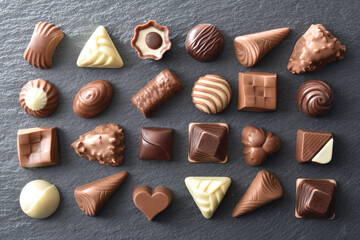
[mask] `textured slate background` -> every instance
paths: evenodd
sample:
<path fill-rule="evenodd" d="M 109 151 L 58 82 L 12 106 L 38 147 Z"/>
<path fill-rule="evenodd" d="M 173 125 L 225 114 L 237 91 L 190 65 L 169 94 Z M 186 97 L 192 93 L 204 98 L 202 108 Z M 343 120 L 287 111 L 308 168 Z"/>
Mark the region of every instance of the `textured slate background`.
<path fill-rule="evenodd" d="M 359 104 L 359 3 L 355 1 L 260 1 L 173 1 L 45 1 L 4 1 L 0 2 L 1 31 L 0 58 L 1 79 L 0 112 L 1 130 L 0 187 L 0 239 L 55 239 L 144 238 L 203 239 L 207 238 L 230 239 L 250 238 L 259 239 L 353 239 L 359 236 L 359 180 L 359 127 L 360 111 Z M 305 32 L 312 23 L 322 23 L 347 46 L 348 51 L 343 61 L 335 63 L 318 72 L 296 76 L 286 70 L 287 62 L 297 39 Z M 79 158 L 70 145 L 77 137 L 101 124 L 116 122 L 124 128 L 126 138 L 125 163 L 119 167 L 108 167 Z M 336 179 L 338 183 L 336 217 L 335 221 L 317 220 L 302 220 L 294 218 L 295 182 L 299 177 Z M 16 133 L 18 129 L 39 126 L 58 126 L 61 165 L 47 168 L 23 169 L 19 167 L 16 146 Z M 225 164 L 192 164 L 187 161 L 188 134 L 187 130 L 189 122 L 227 122 L 230 126 L 229 162 Z M 237 111 L 237 75 L 238 71 L 263 71 L 278 73 L 278 110 L 272 113 L 254 113 Z M 132 95 L 165 68 L 173 69 L 185 85 L 184 90 L 149 119 L 144 119 L 130 101 Z M 252 69 L 246 69 L 237 62 L 233 49 L 232 41 L 238 35 L 272 29 L 281 27 L 291 27 L 291 34 Z M 106 27 L 125 63 L 124 68 L 115 70 L 78 68 L 75 62 L 85 42 L 100 23 Z M 228 109 L 219 115 L 211 116 L 202 113 L 193 106 L 190 95 L 194 81 L 208 73 L 218 74 L 228 79 L 233 91 L 233 99 Z M 284 189 L 284 197 L 256 211 L 237 219 L 231 217 L 232 210 L 260 169 L 269 169 L 277 175 Z M 230 176 L 233 182 L 221 205 L 210 221 L 203 218 L 185 187 L 184 178 L 191 175 Z M 88 217 L 81 212 L 75 202 L 73 192 L 76 187 L 123 170 L 128 171 L 130 175 L 97 217 Z M 19 207 L 18 198 L 22 187 L 28 182 L 37 179 L 44 179 L 56 184 L 61 193 L 61 202 L 56 214 L 45 220 L 35 220 L 24 215 Z M 39 21 L 48 21 L 57 25 L 64 31 L 65 37 L 57 47 L 52 68 L 48 70 L 36 69 L 23 60 L 23 53 L 30 39 L 35 25 Z M 297 164 L 295 157 L 296 129 L 307 129 L 332 131 L 335 136 L 334 158 L 330 164 L 324 166 Z M 37 78 L 45 78 L 56 86 L 60 95 L 60 104 L 55 114 L 45 119 L 37 119 L 28 115 L 22 110 L 18 101 L 18 95 L 24 83 Z M 260 167 L 250 167 L 244 162 L 240 140 L 242 128 L 250 124 L 274 131 L 283 140 L 283 149 Z M 141 60 L 130 46 L 134 27 L 151 19 L 156 20 L 170 29 L 172 48 L 161 61 Z M 201 23 L 210 23 L 220 28 L 225 40 L 224 51 L 218 60 L 208 63 L 197 62 L 188 55 L 184 47 L 187 32 L 194 26 Z M 322 79 L 331 85 L 335 93 L 335 105 L 328 115 L 320 119 L 310 119 L 297 110 L 295 96 L 298 87 L 305 81 L 311 79 Z M 81 119 L 72 112 L 72 102 L 75 95 L 82 86 L 96 79 L 110 80 L 115 89 L 115 95 L 107 110 L 93 119 Z M 171 127 L 175 129 L 173 160 L 169 162 L 138 160 L 139 131 L 141 126 Z M 133 204 L 131 196 L 133 189 L 142 183 L 154 187 L 161 185 L 169 187 L 174 193 L 174 203 L 151 223 Z"/>

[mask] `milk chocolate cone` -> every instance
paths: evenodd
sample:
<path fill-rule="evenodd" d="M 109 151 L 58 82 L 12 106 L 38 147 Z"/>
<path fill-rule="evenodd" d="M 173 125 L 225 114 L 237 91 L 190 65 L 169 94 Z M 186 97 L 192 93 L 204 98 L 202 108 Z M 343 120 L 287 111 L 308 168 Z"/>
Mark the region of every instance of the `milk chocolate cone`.
<path fill-rule="evenodd" d="M 236 206 L 232 213 L 232 217 L 238 217 L 246 213 L 254 210 L 259 207 L 279 198 L 283 196 L 283 191 L 281 185 L 279 181 L 274 174 L 269 171 L 265 170 L 261 170 L 256 176 L 252 183 Z"/>
<path fill-rule="evenodd" d="M 86 214 L 90 216 L 95 216 L 116 190 L 122 183 L 126 178 L 128 174 L 127 172 L 121 172 L 98 180 L 79 187 L 75 189 L 74 193 L 75 199 L 80 209 Z"/>
<path fill-rule="evenodd" d="M 236 37 L 234 41 L 234 50 L 239 62 L 246 67 L 251 67 L 255 65 L 259 60 L 282 40 L 290 32 L 290 28 L 281 28 L 257 33 L 255 33 Z"/>

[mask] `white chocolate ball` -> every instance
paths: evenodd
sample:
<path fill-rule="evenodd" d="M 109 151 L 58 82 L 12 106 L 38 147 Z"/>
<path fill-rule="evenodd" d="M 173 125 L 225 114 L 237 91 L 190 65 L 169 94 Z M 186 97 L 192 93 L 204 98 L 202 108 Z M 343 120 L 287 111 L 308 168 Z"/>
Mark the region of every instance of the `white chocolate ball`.
<path fill-rule="evenodd" d="M 22 190 L 20 196 L 20 205 L 23 212 L 32 218 L 36 218 L 40 219 L 48 217 L 54 213 L 58 207 L 60 202 L 60 195 L 58 190 L 56 186 L 47 181 L 43 180 L 35 180 L 26 184 Z"/>

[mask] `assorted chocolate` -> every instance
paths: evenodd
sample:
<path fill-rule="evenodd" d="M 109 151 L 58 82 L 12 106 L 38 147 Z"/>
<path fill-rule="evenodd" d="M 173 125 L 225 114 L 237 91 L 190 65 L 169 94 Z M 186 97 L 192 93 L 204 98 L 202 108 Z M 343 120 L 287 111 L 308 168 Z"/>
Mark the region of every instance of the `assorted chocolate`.
<path fill-rule="evenodd" d="M 124 171 L 98 180 L 76 188 L 74 192 L 74 196 L 77 203 L 81 211 L 83 211 L 86 215 L 91 216 L 95 216 L 103 206 L 118 188 L 124 181 L 127 177 L 128 173 Z"/>
<path fill-rule="evenodd" d="M 324 82 L 319 80 L 310 80 L 301 85 L 297 92 L 296 99 L 297 105 L 300 111 L 308 116 L 313 117 L 320 117 L 326 114 L 332 107 L 334 103 L 334 93 L 330 86 Z"/>
<path fill-rule="evenodd" d="M 86 43 L 79 56 L 77 60 L 77 67 L 103 68 L 123 68 L 123 61 L 121 57 L 111 39 L 104 26 L 99 26 L 94 32 Z"/>
<path fill-rule="evenodd" d="M 150 20 L 149 22 L 143 25 L 140 25 L 135 28 L 135 33 L 134 37 L 131 42 L 131 46 L 137 51 L 138 55 L 141 59 L 145 59 L 150 58 L 156 60 L 160 60 L 165 52 L 171 48 L 171 43 L 169 39 L 169 30 L 167 27 L 159 25 L 156 21 Z"/>
<path fill-rule="evenodd" d="M 32 218 L 41 219 L 46 218 L 52 215 L 57 209 L 59 205 L 60 201 L 60 195 L 58 190 L 56 186 L 49 182 L 44 180 L 35 180 L 26 184 L 23 188 L 21 192 L 19 200 L 22 211 L 27 215 Z"/>
<path fill-rule="evenodd" d="M 192 100 L 196 107 L 201 111 L 208 114 L 215 114 L 221 112 L 228 107 L 230 101 L 232 96 L 232 92 L 230 87 L 226 79 L 217 75 L 208 74 L 202 77 L 201 77 L 196 81 L 192 90 Z"/>
<path fill-rule="evenodd" d="M 248 67 L 252 67 L 268 53 L 271 49 L 277 45 L 287 36 L 290 31 L 290 28 L 280 28 L 278 29 L 271 30 L 240 36 L 236 37 L 234 40 L 234 48 L 236 56 L 238 60 L 243 66 Z"/>
<path fill-rule="evenodd" d="M 191 55 L 190 56 L 199 61 L 211 61 L 216 59 L 221 53 L 223 49 L 224 42 L 223 37 L 219 30 L 211 24 L 200 24 L 191 29 L 187 35 L 186 41 L 185 43 L 187 52 Z"/>
<path fill-rule="evenodd" d="M 248 73 L 239 72 L 239 79 L 238 102 L 238 110 L 252 111 L 257 112 L 268 111 L 272 111 L 276 110 L 277 96 L 277 74 L 272 73 L 256 72 L 246 72 Z"/>
<path fill-rule="evenodd" d="M 165 69 L 158 75 L 153 79 L 143 88 L 139 92 L 133 96 L 131 100 L 132 102 L 144 116 L 144 117 L 149 118 L 152 114 L 154 112 L 160 108 L 164 104 L 167 102 L 177 93 L 183 88 L 183 84 L 181 82 L 171 70 Z"/>
<path fill-rule="evenodd" d="M 31 81 L 24 85 L 20 93 L 20 98 L 19 96 L 20 103 L 25 112 L 32 116 L 37 117 L 47 117 L 51 115 L 56 109 L 59 103 L 59 97 L 58 92 L 55 86 L 49 82 L 45 80 L 41 79 L 36 79 Z"/>
<path fill-rule="evenodd" d="M 35 27 L 31 40 L 24 54 L 24 59 L 30 64 L 37 68 L 44 69 L 49 69 L 52 65 L 52 61 L 54 52 L 57 46 L 64 36 L 64 33 L 60 29 L 60 28 L 52 24 L 45 22 L 39 22 Z"/>
<path fill-rule="evenodd" d="M 96 80 L 87 84 L 79 90 L 74 99 L 73 104 L 73 109 L 76 114 L 81 117 L 86 118 L 90 118 L 95 116 L 99 114 L 107 108 L 110 103 L 112 99 L 113 93 L 113 88 L 111 84 L 107 81 L 103 80 Z"/>
<path fill-rule="evenodd" d="M 142 127 L 140 136 L 139 155 L 139 159 L 162 160 L 167 160 L 167 161 L 171 160 L 172 147 L 173 137 L 173 129 L 164 128 L 160 128 Z"/>
<path fill-rule="evenodd" d="M 234 209 L 231 217 L 238 217 L 256 209 L 264 205 L 282 197 L 283 195 L 283 190 L 281 185 L 279 181 L 274 174 L 269 171 L 265 170 L 261 170 L 257 175 L 247 190 Z"/>
<path fill-rule="evenodd" d="M 280 150 L 282 144 L 280 138 L 275 135 L 271 132 L 266 132 L 261 128 L 257 128 L 253 126 L 246 126 L 242 132 L 242 143 L 244 147 L 243 154 L 244 154 L 246 163 L 251 166 L 258 166 L 266 160 L 267 156 L 275 154 L 276 152 Z"/>
<path fill-rule="evenodd" d="M 210 219 L 213 215 L 216 210 L 224 197 L 231 183 L 231 179 L 228 177 L 187 177 L 185 180 L 186 187 L 187 187 L 193 199 L 200 210 L 202 214 L 205 218 Z"/>
<path fill-rule="evenodd" d="M 227 124 L 223 123 L 191 123 L 189 126 L 189 147 L 188 160 L 191 162 L 203 163 L 205 162 L 226 163 L 228 160 L 228 146 L 229 128 Z"/>
<path fill-rule="evenodd" d="M 336 187 L 337 185 L 335 180 L 331 179 L 301 179 L 297 179 L 296 186 L 296 197 L 295 216 L 298 218 L 306 218 L 335 219 L 335 209 Z"/>
<path fill-rule="evenodd" d="M 142 212 L 143 212 L 150 222 L 156 215 L 157 215 L 168 207 L 172 201 L 173 196 L 171 190 L 165 187 L 161 186 L 154 189 L 144 185 L 142 185 L 135 188 L 132 195 L 135 206 Z"/>
<path fill-rule="evenodd" d="M 333 136 L 331 132 L 310 131 L 306 130 L 298 130 L 297 132 L 296 155 L 296 159 L 298 163 L 314 162 L 320 164 L 326 164 L 330 162 L 332 158 L 333 146 Z"/>
<path fill-rule="evenodd" d="M 297 42 L 288 64 L 288 70 L 295 74 L 319 70 L 328 64 L 337 60 L 342 60 L 346 49 L 322 24 L 311 25 L 308 30 Z M 80 157 L 106 165 L 117 166 L 122 164 L 124 149 L 124 137 L 123 130 L 118 124 L 104 124 L 82 135 L 71 145 Z M 190 123 L 189 128 L 189 142 L 188 161 L 200 163 L 227 163 L 228 157 L 229 126 L 224 123 Z M 38 128 L 20 129 L 18 133 L 17 146 L 20 166 L 26 168 L 52 166 L 60 163 L 58 147 L 57 130 L 54 126 Z M 335 201 L 336 181 L 331 179 L 298 179 L 296 183 L 296 196 L 295 217 L 300 218 L 316 218 L 335 219 Z M 239 72 L 238 110 L 259 112 L 276 110 L 277 94 L 277 74 L 261 72 Z M 165 69 L 130 99 L 146 119 L 183 88 L 183 84 L 170 69 Z M 232 96 L 232 91 L 226 79 L 218 75 L 208 74 L 196 80 L 191 94 L 193 102 L 200 111 L 209 114 L 217 114 L 227 108 Z M 284 39 L 290 31 L 289 27 L 240 36 L 234 38 L 234 48 L 237 59 L 244 67 L 252 67 L 266 54 Z M 60 194 L 55 185 L 43 180 L 35 180 L 25 185 L 20 195 L 20 206 L 24 213 L 33 218 L 47 218 L 55 212 L 60 202 Z M 123 62 L 104 26 L 99 26 L 86 43 L 76 62 L 79 67 L 113 68 L 122 68 Z M 208 177 L 187 177 L 184 182 L 204 218 L 211 218 L 224 197 L 231 183 L 230 177 Z M 274 174 L 266 170 L 261 170 L 257 175 L 233 211 L 232 216 L 238 217 L 284 196 L 282 186 Z M 74 192 L 75 200 L 79 207 L 86 215 L 95 216 L 126 178 L 128 172 L 121 172 L 76 188 Z M 50 68 L 55 48 L 64 36 L 63 32 L 53 24 L 39 22 L 36 26 L 31 40 L 24 54 L 24 58 L 33 66 L 39 68 Z M 59 102 L 58 92 L 54 85 L 41 78 L 26 83 L 20 94 L 20 102 L 23 109 L 30 115 L 36 117 L 47 117 L 55 111 Z M 152 20 L 145 24 L 137 26 L 131 44 L 141 59 L 151 58 L 159 61 L 165 52 L 171 48 L 169 37 L 169 29 Z M 272 133 L 253 126 L 246 126 L 242 132 L 243 153 L 248 166 L 259 166 L 270 156 L 279 151 L 282 144 L 280 138 Z M 325 164 L 331 162 L 333 149 L 333 134 L 328 132 L 297 130 L 296 158 L 299 163 L 310 162 Z M 96 80 L 87 84 L 78 91 L 73 102 L 73 110 L 79 117 L 88 118 L 96 116 L 106 109 L 112 100 L 113 92 L 112 84 L 104 80 Z M 222 53 L 224 41 L 221 33 L 217 28 L 209 24 L 199 24 L 189 31 L 186 40 L 186 49 L 193 58 L 200 61 L 213 61 Z M 334 104 L 334 92 L 325 82 L 318 80 L 310 80 L 301 85 L 297 92 L 296 99 L 298 109 L 310 117 L 319 117 L 325 115 Z M 139 159 L 171 160 L 174 129 L 169 128 L 141 127 L 139 154 Z M 135 206 L 151 220 L 171 204 L 173 197 L 171 190 L 165 187 L 158 187 L 153 190 L 147 186 L 143 185 L 136 187 L 132 195 Z"/>
<path fill-rule="evenodd" d="M 75 151 L 80 157 L 106 165 L 111 166 L 117 166 L 122 164 L 123 158 L 123 153 L 125 148 L 124 143 L 124 138 L 123 129 L 119 125 L 115 124 L 105 124 L 96 127 L 95 129 L 80 136 L 79 139 L 72 143 L 71 145 L 75 150 Z"/>
<path fill-rule="evenodd" d="M 301 38 L 297 42 L 288 63 L 288 70 L 294 74 L 300 74 L 305 72 L 309 72 L 316 71 L 321 69 L 325 66 L 337 60 L 342 60 L 343 56 L 346 51 L 346 47 L 336 38 L 321 24 L 316 24 L 311 26 Z"/>
<path fill-rule="evenodd" d="M 17 143 L 18 155 L 20 166 L 25 168 L 42 167 L 56 165 L 60 164 L 59 153 L 58 149 L 57 128 L 55 127 L 38 127 L 36 128 L 22 129 L 18 130 L 17 135 Z"/>

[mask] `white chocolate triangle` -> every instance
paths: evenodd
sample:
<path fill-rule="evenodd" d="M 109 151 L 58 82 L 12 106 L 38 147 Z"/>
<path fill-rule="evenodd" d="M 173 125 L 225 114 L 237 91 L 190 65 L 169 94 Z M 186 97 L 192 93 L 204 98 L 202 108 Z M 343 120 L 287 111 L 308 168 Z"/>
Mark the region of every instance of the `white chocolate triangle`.
<path fill-rule="evenodd" d="M 103 26 L 99 26 L 94 32 L 85 45 L 78 58 L 77 62 L 77 66 L 80 67 L 108 68 L 119 68 L 123 67 L 123 62 L 116 48 L 106 30 Z"/>
<path fill-rule="evenodd" d="M 188 177 L 185 179 L 185 183 L 195 202 L 199 208 L 204 217 L 208 219 L 212 217 L 226 193 L 231 183 L 231 179 L 227 177 Z"/>
<path fill-rule="evenodd" d="M 330 162 L 332 158 L 333 146 L 333 138 L 331 138 L 324 146 L 314 157 L 311 161 L 314 162 L 321 164 L 326 164 Z"/>

